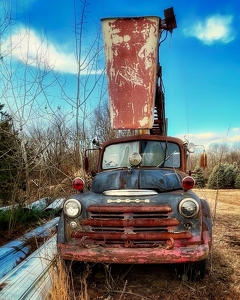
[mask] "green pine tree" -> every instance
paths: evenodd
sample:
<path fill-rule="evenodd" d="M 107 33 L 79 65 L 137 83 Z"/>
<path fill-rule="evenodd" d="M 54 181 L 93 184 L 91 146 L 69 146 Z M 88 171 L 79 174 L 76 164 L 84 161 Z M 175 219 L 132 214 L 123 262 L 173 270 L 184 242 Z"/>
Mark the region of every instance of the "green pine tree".
<path fill-rule="evenodd" d="M 223 167 L 225 168 L 224 173 L 225 180 L 224 181 L 224 187 L 225 189 L 229 189 L 234 188 L 235 180 L 236 176 L 235 171 L 235 167 L 236 166 L 227 164 Z"/>
<path fill-rule="evenodd" d="M 223 189 L 225 185 L 224 182 L 225 178 L 224 173 L 225 168 L 223 164 L 218 164 L 220 165 L 216 165 L 213 170 L 209 177 L 208 184 L 207 183 L 207 188 L 212 189 Z"/>
<path fill-rule="evenodd" d="M 234 186 L 236 189 L 240 189 L 240 173 L 238 173 L 236 177 Z"/>
<path fill-rule="evenodd" d="M 194 170 L 194 174 L 193 177 L 195 180 L 195 186 L 201 188 L 203 188 L 205 185 L 205 180 L 202 168 L 198 167 L 197 166 Z"/>
<path fill-rule="evenodd" d="M 4 106 L 0 103 L 0 204 L 5 205 L 9 204 L 9 202 L 12 198 L 12 194 L 14 190 L 14 178 L 17 174 L 17 170 L 18 166 L 17 162 L 18 156 L 18 150 L 20 146 L 18 136 L 16 132 L 14 132 L 11 117 L 7 113 L 2 110 Z"/>

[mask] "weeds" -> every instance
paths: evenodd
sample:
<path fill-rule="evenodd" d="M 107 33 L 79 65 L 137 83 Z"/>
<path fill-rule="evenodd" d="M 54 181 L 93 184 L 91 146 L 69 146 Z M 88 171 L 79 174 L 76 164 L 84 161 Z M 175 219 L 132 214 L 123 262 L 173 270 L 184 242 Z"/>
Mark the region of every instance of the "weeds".
<path fill-rule="evenodd" d="M 74 283 L 70 282 L 70 277 L 67 271 L 62 263 L 60 259 L 55 259 L 55 262 L 53 271 L 51 274 L 51 278 L 52 286 L 51 290 L 47 296 L 47 299 L 52 300 L 68 300 L 70 299 L 69 295 L 71 288 L 73 284 Z"/>
<path fill-rule="evenodd" d="M 22 207 L 18 207 L 13 209 L 4 211 L 0 211 L 0 246 L 22 235 L 28 231 L 37 227 L 45 223 L 49 220 L 53 219 L 54 215 L 55 215 L 55 211 L 45 211 L 38 209 L 33 209 L 29 210 Z"/>
<path fill-rule="evenodd" d="M 64 268 L 60 265 L 61 270 L 58 268 L 53 279 L 54 284 L 48 300 L 95 300 L 99 299 L 108 300 L 180 300 L 199 300 L 197 299 L 206 300 L 238 300 L 240 295 L 237 286 L 239 284 L 237 280 L 234 276 L 234 267 L 222 256 L 227 254 L 220 251 L 213 254 L 213 275 L 206 275 L 205 279 L 198 282 L 186 282 L 181 280 L 174 276 L 174 272 L 171 266 L 141 265 L 128 266 L 111 265 L 97 265 L 90 267 L 86 264 L 86 271 L 80 270 L 78 274 L 74 274 L 72 270 Z M 129 269 L 126 276 L 125 268 Z"/>

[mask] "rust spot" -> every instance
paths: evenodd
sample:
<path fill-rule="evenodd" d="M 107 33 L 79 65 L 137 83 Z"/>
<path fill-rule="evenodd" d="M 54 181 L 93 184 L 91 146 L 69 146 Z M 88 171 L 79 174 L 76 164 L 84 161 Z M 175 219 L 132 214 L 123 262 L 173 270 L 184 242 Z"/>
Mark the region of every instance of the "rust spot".
<path fill-rule="evenodd" d="M 208 245 L 204 244 L 199 246 L 193 247 L 179 248 L 175 247 L 172 249 L 167 249 L 163 247 L 154 248 L 150 249 L 139 248 L 137 249 L 129 247 L 125 248 L 105 248 L 101 247 L 85 248 L 79 248 L 79 246 L 66 245 L 62 244 L 58 244 L 58 250 L 60 255 L 63 259 L 84 261 L 89 262 L 116 263 L 127 263 L 125 264 L 134 263 L 138 264 L 153 263 L 180 263 L 192 261 L 197 261 L 205 259 L 209 254 L 209 249 Z M 127 245 L 131 245 L 131 242 L 127 242 Z"/>
<path fill-rule="evenodd" d="M 92 205 L 88 207 L 87 211 L 90 212 L 98 212 L 96 213 L 103 212 L 101 213 L 109 212 L 113 213 L 117 212 L 126 213 L 133 213 L 138 212 L 136 213 L 145 212 L 149 213 L 154 212 L 156 213 L 161 212 L 171 212 L 172 210 L 172 208 L 168 205 L 148 206 L 110 206 L 96 205 Z"/>
<path fill-rule="evenodd" d="M 124 242 L 126 243 L 124 244 L 125 246 L 125 248 L 133 248 L 133 242 L 128 240 Z"/>
<path fill-rule="evenodd" d="M 2 291 L 7 285 L 6 281 L 5 283 L 4 281 L 1 285 L 0 283 L 0 291 Z"/>
<path fill-rule="evenodd" d="M 96 226 L 102 226 L 106 227 L 117 226 L 127 227 L 132 226 L 144 226 L 148 227 L 159 226 L 176 226 L 180 224 L 180 222 L 176 219 L 125 219 L 121 220 L 117 219 L 86 219 L 81 222 L 81 225 Z"/>
<path fill-rule="evenodd" d="M 192 234 L 188 232 L 168 233 L 170 232 L 144 233 L 127 233 L 105 232 L 101 232 L 97 233 L 93 232 L 87 232 L 75 231 L 77 232 L 72 232 L 71 237 L 74 238 L 82 238 L 85 236 L 89 236 L 87 237 L 91 239 L 102 240 L 127 240 L 132 241 L 130 240 L 140 241 L 145 240 L 145 241 L 166 240 L 173 238 L 174 239 L 188 239 L 192 238 Z"/>
<path fill-rule="evenodd" d="M 171 236 L 170 239 L 166 241 L 166 249 L 173 249 L 174 245 L 174 240 Z"/>

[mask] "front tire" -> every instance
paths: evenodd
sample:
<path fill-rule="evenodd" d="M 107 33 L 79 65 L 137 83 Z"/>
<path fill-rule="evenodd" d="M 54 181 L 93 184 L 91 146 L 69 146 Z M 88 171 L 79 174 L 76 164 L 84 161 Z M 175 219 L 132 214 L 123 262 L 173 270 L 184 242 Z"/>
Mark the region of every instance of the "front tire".
<path fill-rule="evenodd" d="M 183 272 L 181 272 L 181 277 L 183 281 L 198 281 L 203 280 L 206 274 L 207 274 L 208 264 L 208 259 L 206 259 L 199 261 L 195 262 L 185 263 L 183 266 Z"/>

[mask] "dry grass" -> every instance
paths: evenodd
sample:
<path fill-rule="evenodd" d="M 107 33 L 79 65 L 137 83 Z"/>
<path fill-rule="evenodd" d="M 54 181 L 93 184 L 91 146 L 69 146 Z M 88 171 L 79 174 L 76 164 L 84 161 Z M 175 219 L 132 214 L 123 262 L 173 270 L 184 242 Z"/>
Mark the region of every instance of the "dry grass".
<path fill-rule="evenodd" d="M 210 190 L 197 190 L 198 195 L 207 199 L 211 205 L 214 222 L 214 233 L 210 273 L 201 282 L 186 282 L 179 279 L 175 271 L 175 266 L 171 265 L 101 265 L 91 266 L 69 276 L 69 272 L 66 273 L 60 262 L 57 262 L 57 271 L 53 280 L 54 285 L 49 299 L 54 300 L 93 300 L 97 299 L 114 300 L 141 300 L 145 299 L 158 300 L 191 300 L 240 300 L 240 235 L 239 231 L 240 219 L 240 190 L 222 190 L 218 191 Z"/>
<path fill-rule="evenodd" d="M 72 265 L 71 261 L 69 264 L 65 264 L 58 258 L 56 258 L 54 267 L 51 274 L 52 288 L 49 292 L 48 297 L 49 300 L 70 300 L 70 299 L 74 300 L 78 299 L 79 300 L 90 300 L 88 289 L 87 279 L 90 273 L 89 266 L 88 264 L 83 265 L 81 264 Z"/>
<path fill-rule="evenodd" d="M 71 287 L 70 277 L 63 266 L 60 260 L 56 258 L 54 269 L 51 275 L 52 284 L 52 288 L 48 295 L 49 299 L 54 300 L 65 300 L 69 299 L 69 291 Z"/>

